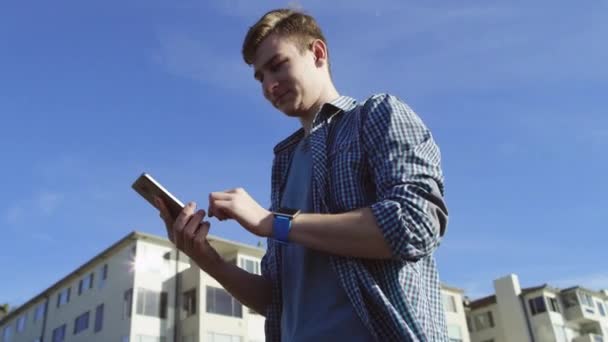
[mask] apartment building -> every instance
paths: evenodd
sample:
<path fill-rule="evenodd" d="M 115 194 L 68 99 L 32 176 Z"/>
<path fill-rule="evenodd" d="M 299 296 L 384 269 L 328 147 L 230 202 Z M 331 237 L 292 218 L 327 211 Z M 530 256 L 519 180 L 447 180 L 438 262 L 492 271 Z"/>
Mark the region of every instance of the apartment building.
<path fill-rule="evenodd" d="M 9 307 L 8 304 L 3 304 L 5 305 L 0 305 L 0 319 L 1 319 L 7 315 L 9 311 Z"/>
<path fill-rule="evenodd" d="M 193 264 L 185 254 L 176 251 L 171 242 L 164 238 L 137 232 L 133 232 L 114 244 L 38 295 L 0 319 L 0 342 L 103 342 L 107 341 L 132 342 L 201 342 L 205 341 L 238 342 L 253 342 L 264 341 L 264 317 L 241 305 L 217 282 Z M 224 258 L 253 273 L 261 274 L 260 261 L 264 253 L 263 249 L 210 236 L 210 242 Z M 463 290 L 444 286 L 442 292 L 452 342 L 469 342 L 463 303 Z"/>
<path fill-rule="evenodd" d="M 466 303 L 467 319 L 472 342 L 608 342 L 608 319 L 607 315 L 608 297 L 608 290 L 596 291 L 577 286 L 565 289 L 558 289 L 545 284 L 539 286 L 521 289 L 517 275 L 512 274 L 494 281 L 495 294 Z"/>
<path fill-rule="evenodd" d="M 441 288 L 444 309 L 446 316 L 448 335 L 451 342 L 467 342 L 471 341 L 468 329 L 467 330 L 466 311 L 464 304 L 464 291 L 461 289 L 451 287 L 443 284 Z"/>

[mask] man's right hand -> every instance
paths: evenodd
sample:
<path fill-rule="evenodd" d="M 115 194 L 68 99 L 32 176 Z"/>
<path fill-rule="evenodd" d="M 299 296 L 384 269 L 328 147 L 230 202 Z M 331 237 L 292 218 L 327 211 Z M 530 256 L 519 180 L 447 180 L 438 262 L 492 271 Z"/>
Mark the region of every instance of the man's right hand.
<path fill-rule="evenodd" d="M 168 236 L 178 249 L 182 251 L 198 264 L 204 271 L 208 273 L 220 265 L 223 261 L 217 252 L 208 242 L 207 237 L 210 227 L 209 221 L 203 221 L 205 214 L 204 210 L 195 211 L 197 205 L 193 202 L 188 203 L 176 218 L 171 217 L 169 210 L 161 198 L 156 197 L 155 202 L 166 227 Z"/>
<path fill-rule="evenodd" d="M 202 209 L 195 213 L 196 203 L 188 203 L 176 218 L 172 218 L 164 202 L 159 197 L 155 198 L 156 205 L 166 226 L 169 239 L 175 244 L 177 248 L 185 253 L 200 266 L 202 270 L 214 278 L 230 293 L 238 300 L 245 305 L 264 315 L 271 300 L 272 285 L 269 280 L 259 275 L 250 273 L 233 264 L 224 262 L 217 252 L 208 242 L 207 237 L 210 227 L 209 222 L 203 220 L 205 213 Z"/>

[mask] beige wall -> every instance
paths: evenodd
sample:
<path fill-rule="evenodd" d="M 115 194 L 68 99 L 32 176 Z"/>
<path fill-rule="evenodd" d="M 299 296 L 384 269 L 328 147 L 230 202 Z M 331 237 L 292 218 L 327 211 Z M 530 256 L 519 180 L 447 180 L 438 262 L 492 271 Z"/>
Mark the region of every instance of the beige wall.
<path fill-rule="evenodd" d="M 492 339 L 496 342 L 506 342 L 498 325 L 499 325 L 500 319 L 496 304 L 492 304 L 481 308 L 470 311 L 471 319 L 473 330 L 470 334 L 472 342 L 479 342 L 486 341 Z M 492 316 L 494 321 L 494 327 L 483 329 L 485 330 L 478 330 L 475 318 L 477 315 L 486 313 L 488 311 L 492 312 Z"/>
<path fill-rule="evenodd" d="M 43 319 L 42 318 L 34 322 L 34 317 L 36 309 L 39 305 L 45 305 L 45 300 L 40 300 L 30 306 L 21 314 L 12 319 L 0 329 L 0 341 L 2 341 L 2 335 L 6 326 L 10 326 L 12 339 L 10 341 L 19 342 L 23 341 L 32 342 L 42 335 Z M 25 323 L 22 331 L 17 331 L 17 322 L 23 318 Z"/>
<path fill-rule="evenodd" d="M 131 321 L 130 341 L 138 341 L 138 336 L 164 336 L 167 338 L 172 338 L 174 331 L 174 318 L 175 312 L 171 308 L 175 308 L 175 288 L 176 284 L 175 271 L 175 253 L 170 247 L 139 240 L 137 243 L 137 257 L 135 265 L 136 270 L 134 279 L 133 304 L 133 313 Z M 167 293 L 168 308 L 167 315 L 165 319 L 137 314 L 137 303 L 138 295 L 142 289 L 150 290 L 158 293 L 163 292 Z M 190 267 L 188 263 L 179 263 L 180 270 L 184 270 Z M 164 257 L 169 252 L 170 258 Z"/>
<path fill-rule="evenodd" d="M 463 342 L 470 342 L 470 337 L 469 332 L 467 327 L 465 310 L 463 303 L 463 295 L 462 291 L 457 291 L 444 287 L 441 290 L 442 296 L 450 296 L 453 298 L 455 305 L 455 312 L 451 311 L 449 308 L 450 305 L 446 305 L 444 300 L 444 308 L 446 315 L 446 322 L 448 326 L 448 330 L 452 330 L 456 327 L 460 331 L 460 335 Z"/>
<path fill-rule="evenodd" d="M 132 287 L 133 277 L 132 265 L 128 261 L 131 255 L 131 245 L 108 258 L 101 258 L 91 267 L 85 270 L 79 275 L 69 280 L 61 289 L 71 286 L 70 302 L 57 308 L 57 291 L 51 295 L 47 317 L 47 325 L 44 340 L 51 341 L 53 330 L 65 323 L 66 327 L 66 341 L 99 342 L 111 340 L 120 341 L 121 336 L 128 335 L 129 327 L 129 321 L 124 319 L 122 313 L 122 302 L 124 291 Z M 89 327 L 75 336 L 74 331 L 75 318 L 89 310 Z M 96 306 L 104 303 L 103 326 L 100 332 L 94 333 Z M 78 295 L 79 280 L 88 276 L 94 271 L 93 289 L 83 289 L 82 295 Z M 101 269 L 106 262 L 108 266 L 108 274 L 104 286 L 100 287 L 102 273 Z"/>
<path fill-rule="evenodd" d="M 243 341 L 264 341 L 264 323 L 265 319 L 263 316 L 250 312 L 249 308 L 242 306 L 243 318 L 230 317 L 206 312 L 206 287 L 209 286 L 219 288 L 223 288 L 217 281 L 203 272 L 200 272 L 201 281 L 200 318 L 199 322 L 201 331 L 200 341 L 207 341 L 208 333 L 212 333 L 241 336 Z M 225 255 L 225 259 L 236 259 L 239 265 L 239 258 L 246 258 L 260 262 L 260 257 L 241 252 Z"/>

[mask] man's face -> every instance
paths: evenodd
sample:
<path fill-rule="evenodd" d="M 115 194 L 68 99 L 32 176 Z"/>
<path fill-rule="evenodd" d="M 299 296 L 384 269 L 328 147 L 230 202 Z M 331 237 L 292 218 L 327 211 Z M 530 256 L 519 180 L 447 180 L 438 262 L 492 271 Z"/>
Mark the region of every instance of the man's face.
<path fill-rule="evenodd" d="M 315 105 L 319 98 L 322 88 L 321 68 L 316 63 L 315 53 L 309 49 L 301 53 L 293 41 L 289 39 L 276 34 L 272 34 L 262 41 L 257 50 L 254 60 L 255 78 L 261 83 L 264 96 L 273 106 L 289 116 L 300 117 L 308 113 L 311 107 Z"/>

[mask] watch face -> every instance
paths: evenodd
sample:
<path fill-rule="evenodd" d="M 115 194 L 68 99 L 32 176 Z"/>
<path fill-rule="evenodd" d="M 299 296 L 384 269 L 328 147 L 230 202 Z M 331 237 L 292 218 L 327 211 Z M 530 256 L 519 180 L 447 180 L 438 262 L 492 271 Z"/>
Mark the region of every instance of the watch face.
<path fill-rule="evenodd" d="M 286 215 L 291 216 L 296 215 L 299 211 L 299 209 L 287 208 L 280 208 L 277 212 L 277 213 Z"/>

